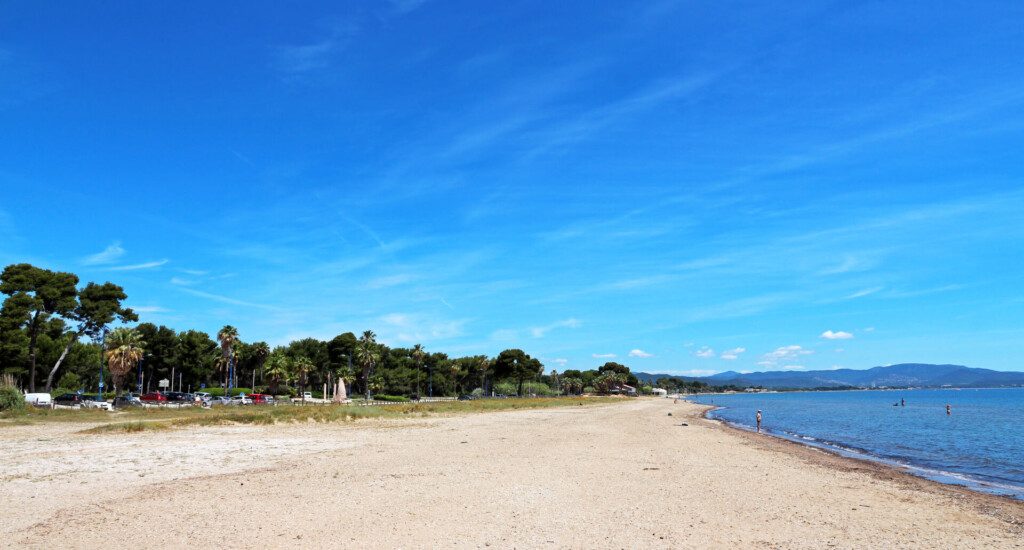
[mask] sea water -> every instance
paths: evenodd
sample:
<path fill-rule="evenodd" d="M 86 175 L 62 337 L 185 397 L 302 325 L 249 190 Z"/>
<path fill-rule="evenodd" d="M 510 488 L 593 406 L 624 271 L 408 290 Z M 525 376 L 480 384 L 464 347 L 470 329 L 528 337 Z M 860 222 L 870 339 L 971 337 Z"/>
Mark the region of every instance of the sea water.
<path fill-rule="evenodd" d="M 1001 389 L 938 389 L 719 394 L 695 395 L 691 401 L 720 407 L 708 415 L 751 430 L 756 422 L 756 410 L 762 410 L 762 432 L 858 457 L 866 458 L 904 467 L 916 474 L 943 482 L 963 485 L 1024 500 L 1024 388 Z M 947 415 L 946 404 L 952 413 Z"/>

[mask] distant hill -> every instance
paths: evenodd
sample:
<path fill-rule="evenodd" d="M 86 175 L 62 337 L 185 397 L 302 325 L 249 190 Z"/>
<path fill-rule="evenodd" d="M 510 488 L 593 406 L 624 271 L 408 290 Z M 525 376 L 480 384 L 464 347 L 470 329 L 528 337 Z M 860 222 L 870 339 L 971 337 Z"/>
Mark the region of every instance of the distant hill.
<path fill-rule="evenodd" d="M 858 387 L 938 387 L 946 385 L 957 387 L 989 387 L 1024 386 L 1024 372 L 1008 372 L 954 365 L 942 365 L 909 363 L 860 370 L 850 369 L 806 371 L 773 371 L 742 374 L 733 370 L 706 377 L 688 377 L 664 374 L 634 373 L 641 381 L 652 382 L 659 378 L 674 378 L 690 381 L 700 381 L 711 385 L 760 386 L 768 388 L 805 388 L 853 386 Z"/>

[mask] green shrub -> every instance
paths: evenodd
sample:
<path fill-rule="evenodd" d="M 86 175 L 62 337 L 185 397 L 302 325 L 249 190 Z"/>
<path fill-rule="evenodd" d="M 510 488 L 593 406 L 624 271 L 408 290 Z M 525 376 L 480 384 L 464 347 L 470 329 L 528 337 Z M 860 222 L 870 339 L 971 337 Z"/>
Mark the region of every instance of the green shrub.
<path fill-rule="evenodd" d="M 210 394 L 214 397 L 223 397 L 225 394 L 225 388 L 208 388 L 195 391 L 202 392 L 206 392 Z M 233 397 L 243 393 L 247 394 L 255 393 L 249 388 L 231 388 L 229 396 Z"/>
<path fill-rule="evenodd" d="M 409 398 L 402 396 L 398 396 L 382 394 L 373 394 L 373 399 L 381 401 L 396 402 L 408 402 L 411 400 Z"/>
<path fill-rule="evenodd" d="M 58 389 L 54 395 L 58 395 L 64 393 L 73 393 L 86 387 L 80 376 L 72 372 L 68 372 L 61 377 L 57 385 Z"/>
<path fill-rule="evenodd" d="M 523 396 L 535 395 L 540 396 L 553 396 L 558 394 L 546 384 L 539 382 L 523 382 Z M 518 390 L 518 383 L 514 381 L 505 381 L 495 384 L 494 391 L 496 394 L 511 395 L 516 395 Z"/>
<path fill-rule="evenodd" d="M 26 406 L 25 398 L 23 395 L 17 388 L 9 386 L 2 386 L 0 389 L 0 411 L 17 410 L 23 410 Z"/>

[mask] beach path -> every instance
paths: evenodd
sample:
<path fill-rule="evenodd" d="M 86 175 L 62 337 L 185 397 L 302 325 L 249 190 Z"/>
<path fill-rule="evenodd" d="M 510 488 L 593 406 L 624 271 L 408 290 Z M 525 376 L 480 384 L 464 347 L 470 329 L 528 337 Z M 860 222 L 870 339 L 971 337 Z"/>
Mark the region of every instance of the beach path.
<path fill-rule="evenodd" d="M 879 466 L 836 457 L 765 436 L 741 433 L 700 417 L 703 406 L 644 397 L 619 404 L 335 424 L 206 427 L 137 434 L 81 435 L 81 425 L 60 423 L 0 427 L 0 510 L 0 539 L 13 546 L 45 547 L 162 546 L 254 547 L 679 548 L 702 547 L 1021 548 L 1024 542 L 1024 504 L 913 478 Z"/>

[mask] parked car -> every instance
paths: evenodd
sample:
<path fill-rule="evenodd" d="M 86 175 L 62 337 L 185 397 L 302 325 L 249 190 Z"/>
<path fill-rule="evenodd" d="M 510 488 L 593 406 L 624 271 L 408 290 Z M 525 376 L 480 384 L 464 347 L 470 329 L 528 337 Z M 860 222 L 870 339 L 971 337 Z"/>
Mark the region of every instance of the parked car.
<path fill-rule="evenodd" d="M 44 407 L 51 407 L 53 404 L 53 399 L 50 393 L 29 393 L 25 395 L 26 403 L 31 406 Z"/>
<path fill-rule="evenodd" d="M 138 406 L 142 406 L 142 402 L 139 397 L 129 393 L 125 395 L 119 396 L 114 399 L 113 406 L 116 408 L 120 408 Z"/>
<path fill-rule="evenodd" d="M 142 403 L 147 404 L 153 404 L 160 405 L 167 404 L 169 401 L 168 397 L 163 394 L 159 392 L 151 392 L 143 395 L 139 398 Z"/>
<path fill-rule="evenodd" d="M 473 395 L 469 394 L 466 394 L 459 396 L 458 400 L 461 401 L 467 401 L 476 399 Z"/>
<path fill-rule="evenodd" d="M 267 394 L 263 394 L 255 393 L 248 396 L 251 398 L 253 404 L 274 404 L 274 396 Z"/>
<path fill-rule="evenodd" d="M 89 409 L 99 409 L 109 411 L 115 410 L 111 403 L 105 400 L 97 400 L 94 396 L 90 396 L 83 400 L 81 407 Z"/>
<path fill-rule="evenodd" d="M 302 400 L 307 401 L 313 400 L 313 396 L 311 392 L 304 392 L 302 395 Z"/>
<path fill-rule="evenodd" d="M 71 393 L 65 393 L 52 399 L 53 404 L 63 406 L 73 406 L 77 407 L 82 405 L 86 398 L 83 394 Z"/>
<path fill-rule="evenodd" d="M 253 401 L 250 397 L 243 393 L 231 398 L 231 402 L 234 404 L 243 405 L 252 405 Z"/>
<path fill-rule="evenodd" d="M 169 402 L 174 403 L 182 404 L 187 403 L 194 403 L 194 397 L 192 394 L 183 392 L 165 392 L 164 394 L 167 398 Z"/>

